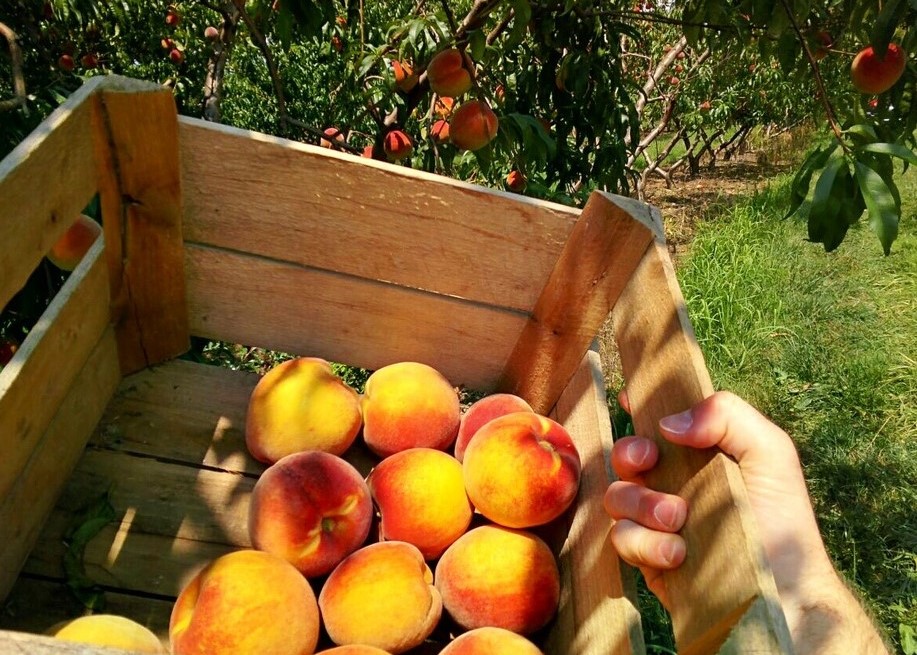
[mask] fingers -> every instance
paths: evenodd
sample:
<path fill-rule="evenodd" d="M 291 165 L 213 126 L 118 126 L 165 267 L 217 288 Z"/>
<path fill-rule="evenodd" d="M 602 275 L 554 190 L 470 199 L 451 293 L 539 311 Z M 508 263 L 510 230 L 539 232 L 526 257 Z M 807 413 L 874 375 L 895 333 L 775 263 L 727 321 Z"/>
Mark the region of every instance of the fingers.
<path fill-rule="evenodd" d="M 625 388 L 621 388 L 623 389 L 618 393 L 618 402 L 625 412 L 631 415 L 631 410 L 628 396 Z"/>
<path fill-rule="evenodd" d="M 676 534 L 651 530 L 631 520 L 622 519 L 616 521 L 612 527 L 610 535 L 613 546 L 621 557 L 630 564 L 643 568 L 665 570 L 676 568 L 684 561 L 686 551 L 684 539 Z"/>
<path fill-rule="evenodd" d="M 687 515 L 687 506 L 685 500 L 680 497 L 651 490 L 641 485 L 630 482 L 620 481 L 611 484 L 606 491 L 604 501 L 606 512 L 614 519 L 625 519 L 633 521 L 653 530 L 668 532 L 676 532 L 683 526 Z"/>
<path fill-rule="evenodd" d="M 612 467 L 619 479 L 632 481 L 639 480 L 642 474 L 654 467 L 658 459 L 658 447 L 652 440 L 636 436 L 622 437 L 614 443 L 611 454 L 611 461 Z"/>

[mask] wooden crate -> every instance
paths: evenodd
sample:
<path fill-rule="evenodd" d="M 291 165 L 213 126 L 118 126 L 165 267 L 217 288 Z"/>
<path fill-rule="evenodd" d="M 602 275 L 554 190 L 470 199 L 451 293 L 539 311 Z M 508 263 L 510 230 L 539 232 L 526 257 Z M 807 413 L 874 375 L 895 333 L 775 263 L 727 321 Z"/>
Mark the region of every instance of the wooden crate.
<path fill-rule="evenodd" d="M 37 635 L 75 611 L 63 583 L 63 536 L 83 505 L 109 488 L 118 516 L 85 549 L 85 569 L 106 588 L 110 611 L 134 617 L 164 636 L 171 605 L 183 583 L 211 558 L 249 544 L 245 526 L 249 492 L 262 468 L 245 451 L 241 425 L 254 375 L 174 359 L 187 349 L 191 335 L 316 356 L 372 369 L 400 360 L 421 360 L 441 370 L 453 383 L 481 391 L 513 391 L 568 427 L 585 463 L 579 500 L 556 543 L 563 581 L 562 607 L 540 642 L 548 655 L 606 655 L 645 652 L 630 572 L 610 548 L 601 497 L 611 477 L 607 464 L 611 433 L 600 362 L 590 346 L 610 311 L 638 432 L 654 435 L 657 418 L 693 405 L 712 391 L 662 239 L 658 212 L 634 201 L 597 192 L 581 211 L 266 136 L 176 116 L 171 94 L 157 86 L 117 77 L 91 79 L 0 164 L 0 307 L 6 304 L 88 200 L 100 194 L 105 237 L 91 249 L 0 378 L 0 598 L 7 598 L 0 622 L 0 653 L 105 653 Z M 721 453 L 687 451 L 664 444 L 654 483 L 687 496 L 692 508 L 686 528 L 689 558 L 667 581 L 681 654 L 791 652 L 772 578 L 764 563 L 737 466 Z"/>

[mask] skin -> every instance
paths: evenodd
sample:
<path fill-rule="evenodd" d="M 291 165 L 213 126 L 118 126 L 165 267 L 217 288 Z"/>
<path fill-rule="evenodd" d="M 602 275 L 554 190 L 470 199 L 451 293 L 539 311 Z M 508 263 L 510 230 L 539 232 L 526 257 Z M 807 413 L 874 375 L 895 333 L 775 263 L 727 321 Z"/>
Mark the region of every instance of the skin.
<path fill-rule="evenodd" d="M 746 402 L 729 392 L 718 392 L 684 413 L 663 418 L 659 424 L 661 436 L 673 443 L 698 448 L 717 446 L 736 460 L 743 475 L 796 651 L 816 655 L 859 653 L 865 655 L 887 655 L 888 650 L 875 625 L 835 570 L 822 541 L 796 449 L 790 437 Z M 621 558 L 640 568 L 650 589 L 667 605 L 664 571 L 676 568 L 685 560 L 685 541 L 677 533 L 683 525 L 689 509 L 682 498 L 646 488 L 643 475 L 655 466 L 659 450 L 651 440 L 637 436 L 619 439 L 612 450 L 611 463 L 619 479 L 605 491 L 605 509 L 614 520 L 610 537 Z M 630 411 L 625 392 L 620 397 L 621 406 Z"/>

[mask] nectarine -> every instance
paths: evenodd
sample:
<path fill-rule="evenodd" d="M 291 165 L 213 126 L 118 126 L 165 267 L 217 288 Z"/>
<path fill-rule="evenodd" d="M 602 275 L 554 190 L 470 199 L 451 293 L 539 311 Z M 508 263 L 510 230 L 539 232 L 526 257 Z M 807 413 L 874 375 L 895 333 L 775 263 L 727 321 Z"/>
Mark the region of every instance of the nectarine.
<path fill-rule="evenodd" d="M 468 532 L 449 547 L 436 565 L 435 584 L 442 597 L 443 606 L 458 624 L 467 629 L 489 626 L 503 628 L 523 635 L 533 633 L 545 625 L 553 616 L 559 604 L 560 584 L 559 572 L 553 554 L 546 543 L 532 533 L 485 524 Z"/>
<path fill-rule="evenodd" d="M 101 226 L 94 220 L 86 215 L 80 214 L 75 221 L 50 249 L 47 258 L 57 267 L 66 271 L 73 271 L 102 232 Z"/>
<path fill-rule="evenodd" d="M 271 554 L 255 550 L 239 550 L 217 558 L 196 575 L 180 593 L 173 607 L 169 629 L 172 655 L 265 655 L 309 655 L 314 653 L 318 640 L 320 621 L 315 595 L 307 580 L 288 562 Z"/>
<path fill-rule="evenodd" d="M 459 148 L 467 150 L 477 150 L 485 146 L 496 137 L 499 125 L 499 121 L 496 115 L 487 104 L 481 101 L 475 100 L 464 103 L 456 110 L 450 123 L 450 133 L 452 142 Z"/>
<path fill-rule="evenodd" d="M 342 561 L 327 578 L 319 596 L 319 605 L 325 628 L 332 641 L 339 645 L 362 644 L 374 646 L 396 655 L 419 645 L 431 634 L 441 616 L 442 606 L 440 595 L 433 583 L 433 575 L 417 548 L 404 542 L 389 541 L 371 544 L 355 552 Z"/>
<path fill-rule="evenodd" d="M 359 395 L 336 375 L 328 362 L 320 358 L 306 357 L 286 361 L 275 367 L 262 377 L 251 394 L 246 419 L 246 443 L 251 454 L 261 462 L 272 463 L 289 454 L 309 450 L 319 450 L 338 455 L 343 454 L 356 438 L 362 422 Z"/>
<path fill-rule="evenodd" d="M 370 449 L 382 458 L 410 448 L 423 447 L 444 450 L 452 445 L 458 433 L 460 418 L 460 405 L 456 391 L 446 378 L 434 368 L 418 362 L 401 362 L 382 367 L 371 374 L 367 381 L 361 403 L 364 420 L 363 438 Z"/>
<path fill-rule="evenodd" d="M 328 573 L 345 557 L 363 545 L 370 531 L 373 513 L 370 490 L 359 472 L 344 459 L 321 451 L 307 451 L 286 456 L 267 469 L 259 478 L 252 493 L 249 511 L 249 534 L 254 547 L 281 557 L 291 563 L 307 578 L 317 577 Z"/>
<path fill-rule="evenodd" d="M 867 94 L 880 94 L 891 88 L 900 78 L 904 72 L 907 60 L 907 55 L 901 47 L 894 43 L 890 43 L 884 56 L 878 56 L 871 45 L 861 50 L 855 57 L 851 66 L 851 78 L 854 86 L 861 92 Z"/>

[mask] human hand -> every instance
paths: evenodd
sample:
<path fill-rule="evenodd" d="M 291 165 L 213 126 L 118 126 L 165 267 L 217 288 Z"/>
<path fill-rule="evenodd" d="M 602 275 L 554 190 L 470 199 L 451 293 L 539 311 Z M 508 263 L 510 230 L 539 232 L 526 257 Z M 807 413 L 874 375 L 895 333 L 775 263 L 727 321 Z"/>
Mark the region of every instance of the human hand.
<path fill-rule="evenodd" d="M 834 631 L 829 639 L 840 639 L 836 623 L 853 618 L 854 624 L 867 626 L 856 634 L 869 638 L 862 650 L 837 652 L 886 653 L 874 627 L 837 575 L 825 549 L 812 508 L 797 452 L 790 437 L 745 401 L 728 392 L 718 392 L 685 412 L 663 418 L 658 425 L 662 437 L 675 444 L 698 448 L 716 446 L 736 460 L 742 474 L 765 554 L 772 570 L 788 626 L 800 653 L 835 652 L 834 650 L 812 650 L 813 639 L 826 644 L 828 626 Z M 644 475 L 656 465 L 660 452 L 652 440 L 639 436 L 621 438 L 614 445 L 610 460 L 619 480 L 610 485 L 604 498 L 606 510 L 614 520 L 610 538 L 621 558 L 640 569 L 649 587 L 667 607 L 668 600 L 663 572 L 681 565 L 685 556 L 685 540 L 678 534 L 690 510 L 682 498 L 646 488 Z M 630 411 L 625 391 L 618 398 L 626 411 Z M 815 626 L 812 620 L 816 614 L 822 617 Z"/>

